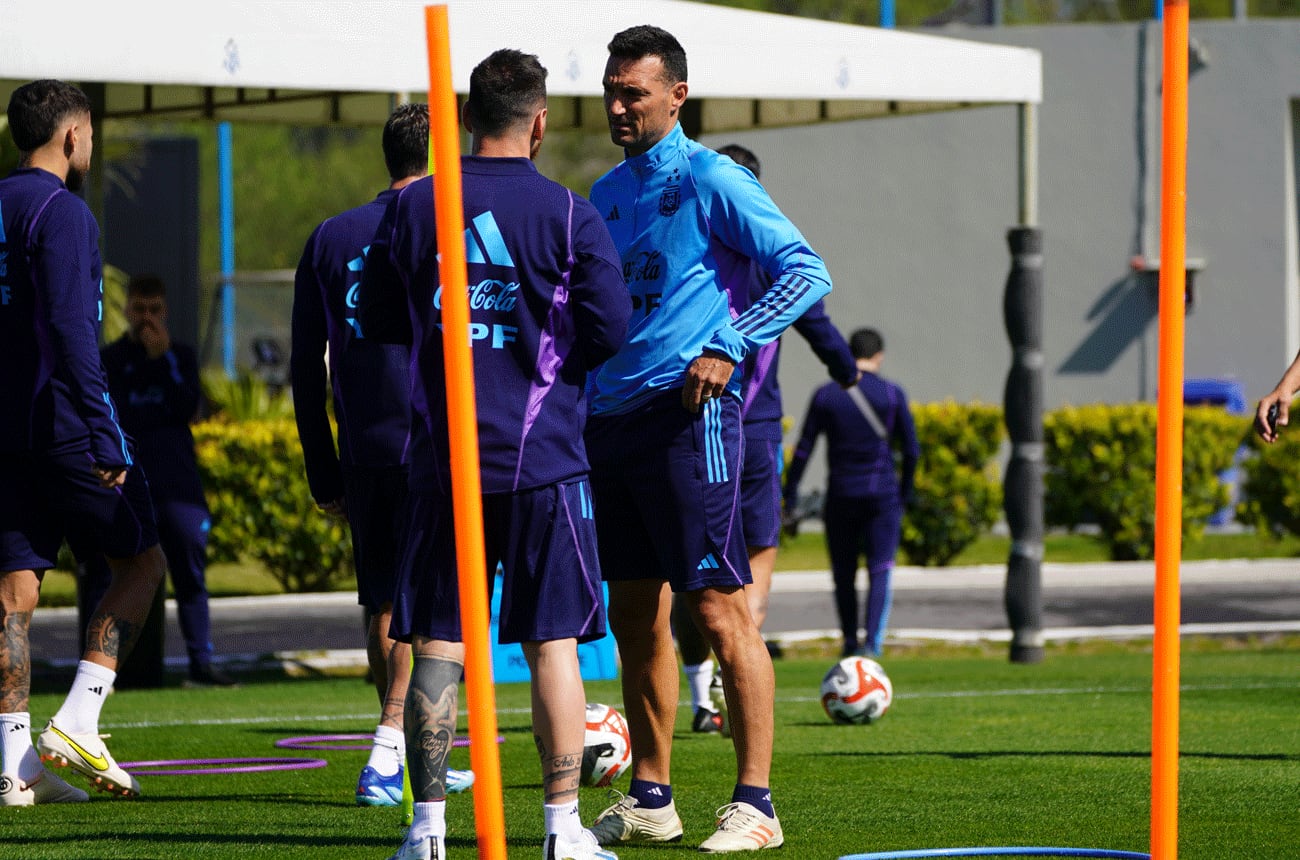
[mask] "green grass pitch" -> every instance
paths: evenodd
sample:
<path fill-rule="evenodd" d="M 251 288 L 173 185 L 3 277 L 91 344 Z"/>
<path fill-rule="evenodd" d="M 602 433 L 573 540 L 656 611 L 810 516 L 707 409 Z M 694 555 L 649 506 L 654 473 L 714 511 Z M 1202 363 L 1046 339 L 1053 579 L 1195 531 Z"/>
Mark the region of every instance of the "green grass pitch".
<path fill-rule="evenodd" d="M 897 694 L 891 711 L 873 727 L 833 726 L 821 711 L 817 692 L 829 659 L 779 659 L 773 797 L 787 837 L 782 857 L 800 860 L 874 851 L 965 846 L 1042 845 L 1148 851 L 1151 656 L 1139 646 L 1052 648 L 1044 664 L 1010 666 L 1002 653 L 973 650 L 897 651 L 883 659 Z M 107 702 L 102 727 L 118 760 L 296 756 L 327 758 L 326 768 L 281 773 L 141 777 L 145 796 L 130 802 L 94 795 L 90 804 L 0 810 L 0 857 L 27 860 L 187 858 L 386 858 L 401 839 L 400 810 L 356 808 L 351 793 L 365 751 L 286 751 L 272 745 L 287 736 L 372 731 L 378 711 L 372 688 L 357 679 L 248 681 L 242 688 L 119 692 Z M 1213 644 L 1183 650 L 1180 797 L 1180 858 L 1295 858 L 1300 839 L 1300 693 L 1297 689 L 1300 643 L 1293 639 L 1236 647 Z M 728 801 L 735 770 L 730 743 L 716 736 L 692 736 L 683 706 L 674 751 L 674 791 L 687 834 L 677 846 L 619 848 L 623 860 L 696 856 L 695 847 L 711 832 L 714 809 Z M 509 857 L 536 858 L 543 838 L 538 767 L 529 728 L 526 685 L 497 687 Z M 450 857 L 475 858 L 472 797 L 454 794 L 448 808 Z M 603 789 L 583 788 L 580 806 L 587 822 L 609 802 Z M 56 693 L 34 694 L 31 709 L 38 728 L 61 700 Z M 591 682 L 588 700 L 620 703 L 617 682 Z M 468 767 L 468 750 L 457 749 L 452 764 Z"/>

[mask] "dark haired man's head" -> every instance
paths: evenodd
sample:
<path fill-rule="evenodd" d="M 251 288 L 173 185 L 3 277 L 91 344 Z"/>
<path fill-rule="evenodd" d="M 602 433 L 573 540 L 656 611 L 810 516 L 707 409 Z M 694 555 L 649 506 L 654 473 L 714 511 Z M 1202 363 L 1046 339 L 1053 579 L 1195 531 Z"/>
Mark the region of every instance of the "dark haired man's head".
<path fill-rule="evenodd" d="M 44 79 L 31 82 L 16 89 L 11 95 L 7 111 L 11 133 L 20 152 L 29 153 L 48 143 L 66 119 L 91 115 L 91 105 L 86 95 L 76 86 L 57 80 Z"/>
<path fill-rule="evenodd" d="M 623 147 L 628 157 L 643 154 L 671 133 L 677 125 L 679 112 L 688 94 L 686 55 L 680 44 L 672 35 L 657 27 L 642 25 L 619 32 L 609 44 L 609 55 L 603 79 L 604 101 L 612 142 Z"/>
<path fill-rule="evenodd" d="M 153 274 L 142 274 L 130 277 L 127 287 L 127 294 L 128 298 L 137 296 L 150 298 L 165 297 L 166 293 L 165 285 L 160 276 Z"/>
<path fill-rule="evenodd" d="M 757 178 L 761 178 L 761 166 L 759 160 L 752 151 L 738 144 L 730 144 L 717 149 L 720 154 L 725 155 L 738 164 L 746 168 Z"/>
<path fill-rule="evenodd" d="M 424 176 L 427 172 L 429 145 L 429 117 L 427 105 L 422 103 L 409 103 L 398 106 L 392 113 L 383 128 L 382 143 L 385 163 L 391 180 L 395 182 L 407 178 Z"/>
<path fill-rule="evenodd" d="M 471 74 L 469 91 L 464 110 L 466 124 L 475 136 L 500 137 L 511 132 L 522 131 L 546 106 L 546 84 L 547 72 L 536 56 L 511 49 L 502 49 L 494 52 L 476 66 Z"/>
<path fill-rule="evenodd" d="M 86 95 L 76 86 L 58 80 L 42 79 L 21 86 L 12 93 L 7 110 L 9 127 L 24 164 L 28 163 L 32 154 L 49 144 L 58 136 L 62 137 L 62 157 L 66 158 L 67 170 L 63 177 L 68 189 L 78 190 L 90 168 L 93 140 L 90 102 Z M 62 170 L 61 164 L 48 166 Z"/>
<path fill-rule="evenodd" d="M 624 30 L 615 35 L 608 46 L 610 57 L 622 60 L 637 60 L 649 57 L 657 57 L 662 61 L 664 81 L 669 85 L 688 80 L 687 58 L 684 49 L 674 36 L 661 28 L 649 25 L 638 25 Z"/>
<path fill-rule="evenodd" d="M 873 357 L 884 350 L 884 341 L 879 332 L 870 328 L 855 330 L 850 337 L 849 344 L 852 356 L 856 359 L 868 359 Z"/>

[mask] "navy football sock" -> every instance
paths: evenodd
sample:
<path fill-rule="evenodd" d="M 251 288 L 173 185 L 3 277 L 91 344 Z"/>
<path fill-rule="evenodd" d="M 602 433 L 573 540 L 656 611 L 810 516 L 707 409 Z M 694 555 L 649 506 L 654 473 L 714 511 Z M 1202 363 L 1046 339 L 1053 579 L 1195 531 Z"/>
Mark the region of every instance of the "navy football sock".
<path fill-rule="evenodd" d="M 668 806 L 672 801 L 672 793 L 671 786 L 643 780 L 633 779 L 628 794 L 637 800 L 639 805 L 644 808 L 657 809 Z"/>
<path fill-rule="evenodd" d="M 771 788 L 737 784 L 733 792 L 732 802 L 744 802 L 756 808 L 769 817 L 775 817 L 774 807 L 771 801 Z"/>

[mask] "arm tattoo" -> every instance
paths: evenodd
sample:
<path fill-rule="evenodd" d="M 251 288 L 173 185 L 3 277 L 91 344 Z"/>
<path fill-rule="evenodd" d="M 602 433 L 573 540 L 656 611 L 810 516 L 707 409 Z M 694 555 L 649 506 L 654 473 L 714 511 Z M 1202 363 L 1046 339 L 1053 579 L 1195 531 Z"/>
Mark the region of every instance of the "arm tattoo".
<path fill-rule="evenodd" d="M 124 619 L 119 618 L 110 612 L 99 612 L 94 615 L 88 624 L 86 638 L 86 650 L 99 652 L 120 663 L 129 653 L 140 633 L 140 626 Z"/>
<path fill-rule="evenodd" d="M 422 802 L 442 800 L 446 795 L 447 759 L 453 744 L 457 718 L 458 684 L 463 669 L 460 663 L 436 657 L 416 657 L 406 702 L 405 724 L 412 789 L 416 800 Z"/>
<path fill-rule="evenodd" d="M 30 685 L 30 660 L 29 629 L 32 612 L 5 612 L 0 609 L 0 713 L 14 713 L 28 710 Z"/>

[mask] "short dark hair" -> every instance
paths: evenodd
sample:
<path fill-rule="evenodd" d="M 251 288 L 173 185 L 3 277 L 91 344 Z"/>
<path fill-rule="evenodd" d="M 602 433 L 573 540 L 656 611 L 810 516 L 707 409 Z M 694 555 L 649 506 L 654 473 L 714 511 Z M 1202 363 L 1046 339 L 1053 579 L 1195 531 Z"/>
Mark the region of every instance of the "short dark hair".
<path fill-rule="evenodd" d="M 852 356 L 856 359 L 871 357 L 884 350 L 884 340 L 877 330 L 870 328 L 855 330 L 850 337 L 849 344 Z"/>
<path fill-rule="evenodd" d="M 547 94 L 546 85 L 547 71 L 536 56 L 512 49 L 499 49 L 480 62 L 471 72 L 469 92 L 466 103 L 466 111 L 476 134 L 495 136 L 532 119 L 537 110 L 545 105 Z"/>
<path fill-rule="evenodd" d="M 668 84 L 687 81 L 687 58 L 684 49 L 674 36 L 661 28 L 650 25 L 637 25 L 615 34 L 608 46 L 609 56 L 625 60 L 636 60 L 649 56 L 657 56 L 662 60 Z"/>
<path fill-rule="evenodd" d="M 155 274 L 141 274 L 130 277 L 127 286 L 127 297 L 134 297 L 138 296 L 144 298 L 165 297 L 166 293 L 165 284 L 161 277 Z"/>
<path fill-rule="evenodd" d="M 737 164 L 748 169 L 756 178 L 760 178 L 761 172 L 761 166 L 759 160 L 752 151 L 738 144 L 729 144 L 718 149 L 717 152 L 728 157 Z"/>
<path fill-rule="evenodd" d="M 409 103 L 398 106 L 392 113 L 383 128 L 382 143 L 385 163 L 391 179 L 395 181 L 414 176 L 422 176 L 427 172 L 429 153 L 429 117 L 427 104 L 422 103 Z"/>
<path fill-rule="evenodd" d="M 75 86 L 58 80 L 42 79 L 21 86 L 13 92 L 8 104 L 7 113 L 11 133 L 18 149 L 24 153 L 32 152 L 50 141 L 63 121 L 73 116 L 91 113 L 91 104 L 84 92 Z"/>

